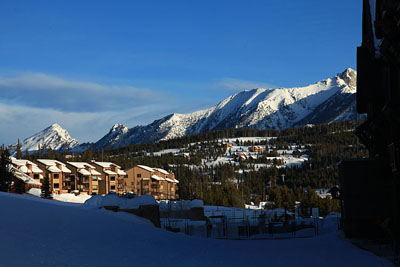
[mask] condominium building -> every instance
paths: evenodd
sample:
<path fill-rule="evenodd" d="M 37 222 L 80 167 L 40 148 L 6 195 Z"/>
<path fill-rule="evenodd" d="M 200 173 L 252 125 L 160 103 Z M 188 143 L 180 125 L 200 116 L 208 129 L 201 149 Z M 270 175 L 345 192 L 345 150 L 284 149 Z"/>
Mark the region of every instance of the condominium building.
<path fill-rule="evenodd" d="M 37 165 L 43 172 L 45 176 L 49 178 L 50 187 L 50 191 L 56 194 L 68 193 L 75 189 L 74 186 L 74 181 L 72 181 L 70 176 L 71 170 L 67 168 L 65 164 L 61 162 L 56 160 L 46 159 L 38 159 L 36 161 Z"/>
<path fill-rule="evenodd" d="M 17 193 L 21 194 L 26 193 L 32 188 L 40 189 L 41 187 L 41 183 L 32 178 L 25 172 L 24 172 L 12 165 L 11 168 L 13 172 L 13 177 L 12 184 L 10 190 L 11 193 Z"/>
<path fill-rule="evenodd" d="M 97 171 L 95 167 L 85 162 L 66 162 L 67 166 L 71 171 L 70 177 L 71 183 L 74 181 L 74 189 L 79 191 L 90 195 L 95 194 L 99 194 L 99 180 L 101 180 L 101 173 Z"/>
<path fill-rule="evenodd" d="M 126 184 L 127 175 L 125 171 L 121 169 L 121 167 L 113 163 L 109 162 L 102 162 L 92 161 L 91 163 L 100 174 L 98 184 L 99 185 L 98 194 L 107 194 L 111 191 L 113 191 L 120 194 L 124 193 L 129 192 L 126 188 Z"/>
<path fill-rule="evenodd" d="M 43 175 L 43 171 L 39 168 L 37 164 L 36 164 L 31 161 L 23 159 L 17 159 L 13 157 L 11 157 L 11 162 L 14 168 L 21 172 L 25 174 L 36 181 L 36 182 L 40 183 L 42 182 L 44 177 Z"/>
<path fill-rule="evenodd" d="M 126 171 L 128 175 L 127 184 L 127 189 L 135 193 L 140 196 L 141 195 L 148 194 L 152 195 L 157 199 L 174 199 L 178 198 L 176 191 L 177 189 L 177 184 L 179 181 L 175 178 L 174 174 L 159 168 L 153 168 L 143 165 L 138 165 L 131 168 Z"/>

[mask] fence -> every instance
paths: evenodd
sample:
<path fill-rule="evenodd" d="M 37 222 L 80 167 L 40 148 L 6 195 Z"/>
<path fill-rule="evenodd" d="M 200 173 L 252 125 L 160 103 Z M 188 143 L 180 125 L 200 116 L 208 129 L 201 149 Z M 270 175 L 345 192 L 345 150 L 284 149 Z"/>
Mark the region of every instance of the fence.
<path fill-rule="evenodd" d="M 277 239 L 294 238 L 311 237 L 319 234 L 322 229 L 323 232 L 324 220 L 316 218 L 302 218 L 292 219 L 288 221 L 282 221 L 282 216 L 269 216 L 265 213 L 254 213 L 246 216 L 246 212 L 251 213 L 246 211 L 243 213 L 234 213 L 222 215 L 217 212 L 207 214 L 207 218 L 203 220 L 177 219 L 171 218 L 161 218 L 161 227 L 167 230 L 175 232 L 181 232 L 191 236 L 195 236 L 219 239 Z M 234 215 L 237 217 L 231 217 L 226 215 Z"/>

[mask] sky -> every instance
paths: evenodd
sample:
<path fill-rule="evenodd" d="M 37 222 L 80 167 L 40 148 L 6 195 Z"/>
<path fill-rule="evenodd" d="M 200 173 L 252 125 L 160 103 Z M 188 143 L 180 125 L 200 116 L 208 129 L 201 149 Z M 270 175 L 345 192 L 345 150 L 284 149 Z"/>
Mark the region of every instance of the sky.
<path fill-rule="evenodd" d="M 213 106 L 228 96 L 246 89 L 305 86 L 326 78 L 332 77 L 350 67 L 356 70 L 356 47 L 361 44 L 361 29 L 362 1 L 350 0 L 323 1 L 317 0 L 253 0 L 245 1 L 227 0 L 209 1 L 179 0 L 141 1 L 81 1 L 1 0 L 0 5 L 0 144 L 16 143 L 18 138 L 22 140 L 40 131 L 54 123 L 58 123 L 80 142 L 94 142 L 104 136 L 115 123 L 122 123 L 129 127 L 146 124 L 172 113 L 187 113 Z"/>

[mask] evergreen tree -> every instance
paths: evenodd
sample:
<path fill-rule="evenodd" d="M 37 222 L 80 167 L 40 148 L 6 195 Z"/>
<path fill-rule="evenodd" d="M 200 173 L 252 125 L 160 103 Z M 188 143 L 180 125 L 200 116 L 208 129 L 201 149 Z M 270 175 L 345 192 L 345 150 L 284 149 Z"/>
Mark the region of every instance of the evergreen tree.
<path fill-rule="evenodd" d="M 41 189 L 41 197 L 50 199 L 51 198 L 50 185 L 49 177 L 46 175 L 43 180 L 42 186 Z"/>
<path fill-rule="evenodd" d="M 21 150 L 21 146 L 19 138 L 17 144 L 16 158 L 18 159 L 22 159 L 23 155 Z"/>
<path fill-rule="evenodd" d="M 7 192 L 8 192 L 11 186 L 14 174 L 11 168 L 11 160 L 10 155 L 8 149 L 4 149 L 4 145 L 1 150 L 0 161 L 0 191 Z"/>

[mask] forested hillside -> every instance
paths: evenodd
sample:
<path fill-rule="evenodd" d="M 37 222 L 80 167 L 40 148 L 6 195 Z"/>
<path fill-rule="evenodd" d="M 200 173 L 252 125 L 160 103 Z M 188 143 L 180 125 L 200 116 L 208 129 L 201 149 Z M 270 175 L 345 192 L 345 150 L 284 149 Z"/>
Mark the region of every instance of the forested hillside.
<path fill-rule="evenodd" d="M 316 189 L 328 189 L 338 184 L 338 163 L 345 158 L 368 157 L 368 152 L 361 144 L 357 149 L 357 139 L 353 132 L 354 122 L 348 121 L 329 124 L 315 125 L 279 130 L 232 129 L 209 132 L 151 144 L 145 144 L 133 145 L 115 150 L 105 150 L 100 152 L 90 149 L 81 153 L 75 153 L 68 161 L 111 161 L 127 169 L 139 164 L 162 168 L 173 172 L 179 181 L 179 196 L 183 199 L 201 198 L 208 205 L 241 206 L 245 203 L 264 201 L 270 201 L 270 206 L 292 209 L 296 201 L 300 201 L 304 205 L 320 207 L 322 212 L 338 209 L 338 203 L 331 201 L 329 197 L 321 200 L 315 192 Z M 56 153 L 45 149 L 33 155 L 25 154 L 26 158 L 55 158 L 64 161 L 69 152 Z M 248 152 L 253 147 L 260 147 L 262 151 L 254 152 Z"/>

